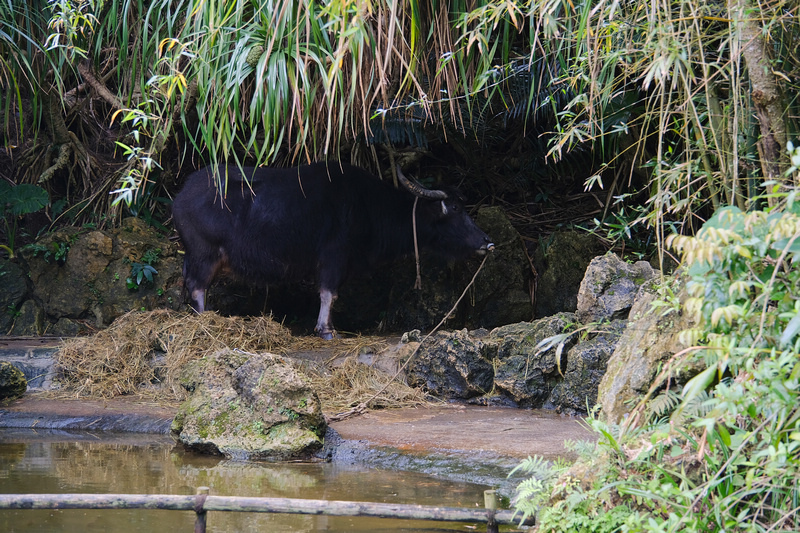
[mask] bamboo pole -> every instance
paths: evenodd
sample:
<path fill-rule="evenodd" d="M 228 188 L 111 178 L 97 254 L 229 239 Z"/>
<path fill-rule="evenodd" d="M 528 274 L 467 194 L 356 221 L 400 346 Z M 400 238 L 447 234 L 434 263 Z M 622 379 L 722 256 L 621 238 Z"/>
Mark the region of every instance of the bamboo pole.
<path fill-rule="evenodd" d="M 195 500 L 194 510 L 196 514 L 196 519 L 194 533 L 206 533 L 207 510 L 205 508 L 205 502 L 210 492 L 210 488 L 206 486 L 202 486 L 197 488 L 197 494 Z"/>
<path fill-rule="evenodd" d="M 497 505 L 496 490 L 485 490 L 484 495 L 485 507 L 487 515 L 487 533 L 499 533 L 499 529 L 496 517 Z"/>
<path fill-rule="evenodd" d="M 419 505 L 281 498 L 245 497 L 206 495 L 200 510 L 204 512 L 213 511 L 279 513 L 339 516 L 359 516 L 440 521 L 488 523 L 487 511 L 481 509 L 423 506 Z M 198 496 L 188 495 L 94 494 L 0 494 L 0 510 L 5 509 L 151 509 L 196 511 Z M 494 520 L 500 524 L 511 524 L 519 522 L 512 511 L 505 510 L 494 512 Z M 533 525 L 533 518 L 523 524 Z"/>

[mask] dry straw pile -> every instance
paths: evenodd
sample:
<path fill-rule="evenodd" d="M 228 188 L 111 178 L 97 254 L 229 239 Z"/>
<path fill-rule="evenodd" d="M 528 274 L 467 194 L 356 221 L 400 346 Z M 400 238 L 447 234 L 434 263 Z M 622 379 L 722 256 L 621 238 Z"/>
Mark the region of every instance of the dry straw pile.
<path fill-rule="evenodd" d="M 310 379 L 321 400 L 325 412 L 337 412 L 370 400 L 369 407 L 394 407 L 420 405 L 427 401 L 423 392 L 408 386 L 401 380 L 395 380 L 382 390 L 392 376 L 357 361 L 359 353 L 366 351 L 376 353 L 386 347 L 385 341 L 379 338 L 363 337 L 326 341 L 313 337 L 292 337 L 288 329 L 268 317 L 224 317 L 212 312 L 200 314 L 158 310 L 149 312 L 131 312 L 119 318 L 108 328 L 92 336 L 70 339 L 64 342 L 57 356 L 61 393 L 79 397 L 106 398 L 123 395 L 142 395 L 166 402 L 181 400 L 186 396 L 178 381 L 180 371 L 189 361 L 201 358 L 226 348 L 230 348 L 252 353 L 269 352 L 291 356 L 303 354 L 295 363 Z"/>
<path fill-rule="evenodd" d="M 120 317 L 108 328 L 90 337 L 80 337 L 65 341 L 57 356 L 58 368 L 61 382 L 65 389 L 79 396 L 109 397 L 138 392 L 157 384 L 162 384 L 158 393 L 167 396 L 164 400 L 183 398 L 183 392 L 177 382 L 179 371 L 189 361 L 201 358 L 227 347 L 253 352 L 285 353 L 291 341 L 291 335 L 288 330 L 268 317 L 225 317 L 209 312 L 201 314 L 172 312 L 166 309 L 147 312 L 130 312 Z"/>

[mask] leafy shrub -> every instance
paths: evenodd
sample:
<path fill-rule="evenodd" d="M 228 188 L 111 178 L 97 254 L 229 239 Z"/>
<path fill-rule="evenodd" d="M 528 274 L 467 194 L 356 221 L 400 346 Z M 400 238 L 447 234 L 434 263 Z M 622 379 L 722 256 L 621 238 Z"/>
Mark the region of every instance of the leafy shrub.
<path fill-rule="evenodd" d="M 637 406 L 622 425 L 613 427 L 593 418 L 587 421 L 600 437 L 592 454 L 584 454 L 578 463 L 591 464 L 592 479 L 570 484 L 568 473 L 542 487 L 539 531 L 605 531 L 599 524 L 612 525 L 620 531 L 716 531 L 734 532 L 797 531 L 800 527 L 800 339 L 800 229 L 800 209 L 791 192 L 781 208 L 746 213 L 733 206 L 719 209 L 694 237 L 673 236 L 669 244 L 682 254 L 689 297 L 683 304 L 682 312 L 692 314 L 698 327 L 681 333 L 694 347 L 672 361 L 662 377 L 688 363 L 705 368 L 677 391 L 667 382 L 652 385 L 665 391 Z M 529 511 L 537 496 L 526 492 L 521 484 L 516 508 Z"/>
<path fill-rule="evenodd" d="M 129 290 L 138 290 L 138 287 L 144 282 L 152 283 L 154 275 L 157 274 L 157 270 L 151 265 L 137 262 L 133 262 L 131 266 L 131 275 L 126 280 L 126 285 Z"/>
<path fill-rule="evenodd" d="M 154 276 L 158 273 L 153 265 L 158 262 L 161 250 L 157 248 L 147 250 L 143 255 L 140 262 L 132 262 L 130 276 L 126 278 L 126 285 L 129 290 L 136 290 L 145 282 L 153 284 Z"/>

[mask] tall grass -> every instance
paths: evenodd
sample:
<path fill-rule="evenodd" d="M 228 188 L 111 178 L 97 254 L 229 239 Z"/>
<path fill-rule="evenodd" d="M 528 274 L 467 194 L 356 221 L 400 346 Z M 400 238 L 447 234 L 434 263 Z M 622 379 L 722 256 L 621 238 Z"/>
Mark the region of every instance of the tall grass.
<path fill-rule="evenodd" d="M 335 0 L 331 2 L 255 0 L 64 0 L 28 3 L 30 9 L 7 0 L 0 3 L 3 25 L 11 34 L 0 34 L 11 61 L 0 64 L 2 86 L 17 94 L 17 108 L 26 94 L 43 110 L 42 93 L 60 96 L 66 117 L 90 89 L 95 108 L 90 115 L 95 136 L 118 127 L 115 152 L 102 154 L 118 166 L 113 178 L 97 185 L 86 175 L 84 195 L 109 191 L 114 181 L 121 180 L 114 192 L 117 199 L 135 203 L 158 174 L 165 149 L 193 158 L 193 164 L 299 162 L 341 155 L 341 146 L 372 139 L 391 124 L 420 125 L 448 134 L 467 134 L 487 107 L 487 90 L 499 87 L 498 78 L 520 49 L 513 18 L 492 16 L 499 11 L 491 2 L 381 1 Z M 68 141 L 76 160 L 89 143 L 90 154 L 95 148 L 86 137 Z M 9 98 L 4 100 L 6 130 L 13 122 Z M 33 182 L 49 161 L 32 170 L 26 179 Z M 40 121 L 31 126 L 45 133 L 53 129 Z"/>
<path fill-rule="evenodd" d="M 668 227 L 691 232 L 718 205 L 734 203 L 746 209 L 749 200 L 764 192 L 764 179 L 786 185 L 783 145 L 798 132 L 799 15 L 797 2 L 773 1 L 624 3 L 617 0 L 456 1 L 334 0 L 330 2 L 255 0 L 70 0 L 22 2 L 0 1 L 0 79 L 4 127 L 8 139 L 25 96 L 32 98 L 35 118 L 25 130 L 51 136 L 44 95 L 58 96 L 71 132 L 72 157 L 56 167 L 98 202 L 116 186 L 116 198 L 135 202 L 153 181 L 159 182 L 164 153 L 192 159 L 192 165 L 223 162 L 288 164 L 342 155 L 342 148 L 361 142 L 425 144 L 429 136 L 479 136 L 487 121 L 500 115 L 515 119 L 521 135 L 532 132 L 532 119 L 547 116 L 550 157 L 556 161 L 577 150 L 599 152 L 606 166 L 586 186 L 604 186 L 612 196 L 637 187 L 648 193 L 649 209 L 637 222 L 654 226 L 661 243 Z M 99 154 L 94 138 L 104 134 L 121 143 Z M 24 178 L 32 182 L 55 161 L 40 162 Z M 93 157 L 112 165 L 114 173 L 90 171 L 101 166 Z M 760 96 L 774 89 L 777 96 L 769 100 Z"/>

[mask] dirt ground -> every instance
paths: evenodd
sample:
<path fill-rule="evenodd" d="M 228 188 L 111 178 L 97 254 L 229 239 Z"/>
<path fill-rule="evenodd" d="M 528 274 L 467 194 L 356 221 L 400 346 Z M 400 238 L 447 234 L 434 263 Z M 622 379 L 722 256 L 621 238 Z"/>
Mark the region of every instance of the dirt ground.
<path fill-rule="evenodd" d="M 367 440 L 371 445 L 386 446 L 416 452 L 445 450 L 475 452 L 484 451 L 512 457 L 523 458 L 534 454 L 549 457 L 564 455 L 564 440 L 586 440 L 592 438 L 591 434 L 582 424 L 579 419 L 541 410 L 523 410 L 511 408 L 470 406 L 450 404 L 445 406 L 410 409 L 392 409 L 369 412 L 363 415 L 332 424 L 333 428 L 346 440 Z"/>

